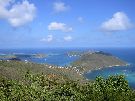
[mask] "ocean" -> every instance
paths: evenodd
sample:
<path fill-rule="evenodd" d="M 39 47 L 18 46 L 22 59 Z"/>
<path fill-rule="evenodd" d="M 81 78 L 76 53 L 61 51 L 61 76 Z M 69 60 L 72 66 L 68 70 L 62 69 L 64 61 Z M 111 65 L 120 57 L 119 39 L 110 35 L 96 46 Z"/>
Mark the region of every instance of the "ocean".
<path fill-rule="evenodd" d="M 100 70 L 96 70 L 91 72 L 89 72 L 85 74 L 86 78 L 90 79 L 94 79 L 98 76 L 102 76 L 102 77 L 106 78 L 111 75 L 125 75 L 125 76 L 129 83 L 130 87 L 134 88 L 135 90 L 135 48 L 103 48 L 99 49 L 102 50 L 102 51 L 110 53 L 115 56 L 125 61 L 129 64 L 131 65 L 127 66 L 123 66 L 125 67 L 121 66 L 119 67 L 105 68 Z"/>
<path fill-rule="evenodd" d="M 27 60 L 28 61 L 37 63 L 41 64 L 45 63 L 50 64 L 61 66 L 69 65 L 72 62 L 79 58 L 79 56 L 75 56 L 69 57 L 68 54 L 69 52 L 76 51 L 82 51 L 80 52 L 87 51 L 103 51 L 109 53 L 110 53 L 115 56 L 125 61 L 131 65 L 124 67 L 118 67 L 106 68 L 99 70 L 97 70 L 90 72 L 84 74 L 86 78 L 91 79 L 95 79 L 97 75 L 98 76 L 104 76 L 102 77 L 106 78 L 110 75 L 114 75 L 121 74 L 125 75 L 127 80 L 128 80 L 129 84 L 132 88 L 135 88 L 135 48 L 51 48 L 47 49 L 48 48 L 44 49 L 0 49 L 0 56 L 7 55 L 16 55 L 23 61 Z M 45 54 L 48 56 L 46 57 L 40 58 L 36 58 L 30 57 L 34 54 Z"/>

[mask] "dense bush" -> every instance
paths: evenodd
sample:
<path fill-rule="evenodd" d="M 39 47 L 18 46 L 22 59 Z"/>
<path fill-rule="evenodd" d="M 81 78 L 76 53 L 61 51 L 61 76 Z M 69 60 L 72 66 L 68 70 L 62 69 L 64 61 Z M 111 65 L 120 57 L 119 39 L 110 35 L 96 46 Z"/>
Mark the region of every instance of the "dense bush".
<path fill-rule="evenodd" d="M 65 82 L 59 82 L 59 80 L 55 79 L 51 79 L 47 78 L 47 76 L 40 74 L 42 75 L 33 75 L 28 72 L 25 76 L 25 77 L 26 78 L 21 81 L 12 80 L 8 80 L 3 78 L 0 79 L 0 101 L 135 101 L 135 94 L 133 90 L 131 90 L 129 86 L 127 81 L 125 80 L 124 76 L 111 76 L 107 78 L 109 79 L 104 79 L 101 77 L 97 77 L 95 81 L 82 84 L 76 81 L 66 80 Z"/>

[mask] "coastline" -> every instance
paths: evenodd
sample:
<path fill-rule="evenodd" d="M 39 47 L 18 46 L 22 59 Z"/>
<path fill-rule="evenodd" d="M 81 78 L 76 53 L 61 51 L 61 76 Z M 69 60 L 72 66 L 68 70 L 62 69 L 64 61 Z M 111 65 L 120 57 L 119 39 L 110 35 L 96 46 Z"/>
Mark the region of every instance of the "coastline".
<path fill-rule="evenodd" d="M 22 62 L 23 66 L 25 64 L 31 64 L 36 65 L 36 68 L 38 68 L 38 66 L 47 68 L 52 71 L 53 70 L 55 72 L 59 72 L 55 74 L 61 73 L 60 74 L 70 77 L 68 78 L 73 78 L 74 80 L 78 80 L 75 78 L 79 78 L 80 80 L 85 78 L 86 79 L 84 75 L 86 73 L 98 70 L 102 70 L 101 69 L 114 67 L 127 66 L 131 64 L 129 64 L 124 61 L 123 61 L 117 57 L 114 56 L 108 53 L 106 53 L 102 51 L 93 51 L 89 52 L 91 51 L 79 52 L 80 51 L 76 52 L 76 51 L 71 52 L 73 51 L 69 52 L 73 54 L 68 54 L 69 59 L 71 55 L 73 55 L 73 57 L 79 56 L 79 58 L 75 61 L 74 62 L 74 63 L 78 62 L 77 66 L 76 64 L 72 65 L 72 62 L 70 65 L 66 66 L 61 66 L 45 63 L 37 63 L 26 60 L 22 61 L 17 59 L 11 59 L 5 60 L 10 63 L 10 61 L 13 62 L 15 61 Z M 38 56 L 37 59 L 42 58 L 47 55 L 40 54 L 38 53 L 39 54 L 34 54 L 34 56 Z"/>
<path fill-rule="evenodd" d="M 122 67 L 127 67 L 131 65 L 132 64 L 127 63 L 126 65 L 115 65 L 104 67 L 99 68 L 90 70 L 87 72 L 84 73 L 89 73 L 97 70 L 101 70 L 109 68 L 116 67 L 116 68 L 119 67 L 124 66 Z"/>

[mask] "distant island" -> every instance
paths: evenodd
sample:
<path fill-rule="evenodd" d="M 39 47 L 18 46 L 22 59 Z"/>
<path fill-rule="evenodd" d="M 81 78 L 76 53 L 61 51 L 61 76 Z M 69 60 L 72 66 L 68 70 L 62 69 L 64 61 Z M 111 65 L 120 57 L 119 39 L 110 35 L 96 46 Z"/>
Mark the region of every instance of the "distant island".
<path fill-rule="evenodd" d="M 16 53 L 14 54 L 0 54 L 0 60 L 16 60 L 21 61 L 21 58 L 45 58 L 49 55 L 40 53 L 34 54 L 26 54 L 20 53 L 22 54 Z"/>
<path fill-rule="evenodd" d="M 16 58 L 16 56 L 12 54 L 1 54 L 0 57 L 0 59 L 5 59 L 12 58 Z"/>
<path fill-rule="evenodd" d="M 67 54 L 69 57 L 76 56 L 80 56 L 85 52 L 75 51 L 69 51 L 71 52 L 67 52 Z"/>

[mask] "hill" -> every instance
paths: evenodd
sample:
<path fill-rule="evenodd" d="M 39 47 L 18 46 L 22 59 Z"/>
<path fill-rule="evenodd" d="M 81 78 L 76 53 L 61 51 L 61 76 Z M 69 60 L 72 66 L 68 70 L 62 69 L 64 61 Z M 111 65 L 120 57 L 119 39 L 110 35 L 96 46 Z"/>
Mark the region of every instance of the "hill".
<path fill-rule="evenodd" d="M 72 63 L 70 64 L 73 66 L 84 72 L 86 72 L 90 70 L 94 70 L 103 68 L 107 67 L 118 66 L 126 66 L 127 64 L 127 63 L 112 55 L 111 54 L 100 51 L 96 52 L 92 52 L 84 53 L 83 56 L 82 54 L 80 58 Z"/>
<path fill-rule="evenodd" d="M 61 67 L 56 66 L 47 64 L 38 64 L 30 62 L 26 62 L 18 61 L 10 60 L 8 61 L 0 61 L 0 76 L 1 76 L 11 79 L 15 79 L 17 80 L 22 79 L 27 71 L 29 71 L 33 74 L 41 74 L 41 73 L 48 76 L 48 77 L 55 78 L 63 78 L 73 80 L 84 80 L 84 77 L 83 76 L 78 74 L 79 73 L 75 73 L 77 72 L 71 68 Z"/>

